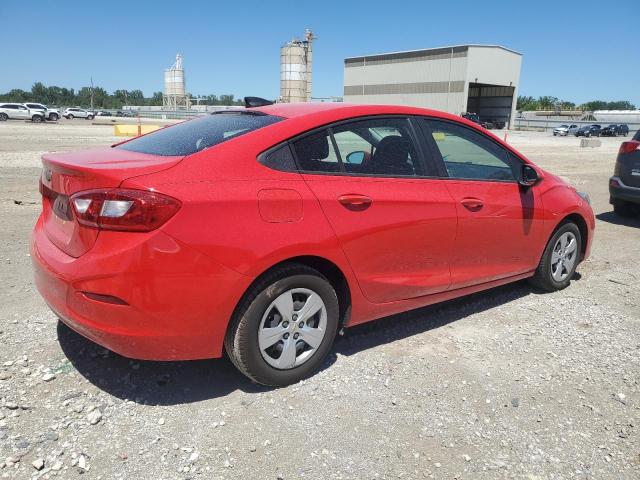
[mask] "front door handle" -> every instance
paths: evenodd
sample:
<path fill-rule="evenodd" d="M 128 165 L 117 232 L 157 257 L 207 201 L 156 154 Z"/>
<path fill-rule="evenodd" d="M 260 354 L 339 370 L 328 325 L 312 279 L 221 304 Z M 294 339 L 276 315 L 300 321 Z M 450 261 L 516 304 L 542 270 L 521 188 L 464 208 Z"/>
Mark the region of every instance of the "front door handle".
<path fill-rule="evenodd" d="M 478 211 L 483 208 L 483 203 L 480 199 L 474 198 L 463 198 L 460 203 L 464 206 L 464 207 L 473 212 Z"/>
<path fill-rule="evenodd" d="M 346 194 L 339 197 L 338 200 L 343 206 L 349 210 L 354 211 L 361 211 L 365 210 L 370 207 L 372 203 L 372 199 L 364 195 L 354 194 Z"/>

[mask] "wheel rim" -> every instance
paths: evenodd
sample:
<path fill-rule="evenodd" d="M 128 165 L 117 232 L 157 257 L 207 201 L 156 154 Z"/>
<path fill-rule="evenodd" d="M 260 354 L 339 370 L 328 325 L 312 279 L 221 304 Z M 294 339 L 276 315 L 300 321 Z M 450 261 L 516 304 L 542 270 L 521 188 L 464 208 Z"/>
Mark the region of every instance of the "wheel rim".
<path fill-rule="evenodd" d="M 301 365 L 309 360 L 319 348 L 326 334 L 327 322 L 327 309 L 320 295 L 310 289 L 302 288 L 295 288 L 287 291 L 278 296 L 268 307 L 262 317 L 258 332 L 258 342 L 260 351 L 263 358 L 269 365 L 277 369 L 284 370 L 291 369 Z"/>
<path fill-rule="evenodd" d="M 571 274 L 576 263 L 578 250 L 577 247 L 577 237 L 571 232 L 564 232 L 558 239 L 553 248 L 551 262 L 551 273 L 552 277 L 556 282 L 560 282 L 566 279 Z"/>

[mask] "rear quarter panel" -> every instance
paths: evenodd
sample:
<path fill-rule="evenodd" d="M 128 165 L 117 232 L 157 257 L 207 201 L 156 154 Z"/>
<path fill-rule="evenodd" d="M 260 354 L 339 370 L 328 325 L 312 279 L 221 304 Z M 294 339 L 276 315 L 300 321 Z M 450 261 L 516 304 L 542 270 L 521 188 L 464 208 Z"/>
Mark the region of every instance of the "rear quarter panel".
<path fill-rule="evenodd" d="M 333 262 L 343 272 L 350 286 L 353 306 L 352 318 L 365 309 L 355 307 L 362 297 L 356 280 L 334 233 L 321 209 L 317 199 L 298 172 L 281 172 L 265 167 L 257 161 L 257 156 L 277 142 L 273 138 L 257 141 L 248 138 L 243 141 L 230 141 L 186 158 L 183 162 L 168 170 L 127 180 L 123 184 L 123 188 L 150 188 L 182 200 L 180 212 L 161 228 L 164 232 L 199 251 L 215 261 L 244 275 L 255 278 L 277 263 L 297 256 L 318 256 Z M 238 292 L 238 302 L 244 292 Z"/>

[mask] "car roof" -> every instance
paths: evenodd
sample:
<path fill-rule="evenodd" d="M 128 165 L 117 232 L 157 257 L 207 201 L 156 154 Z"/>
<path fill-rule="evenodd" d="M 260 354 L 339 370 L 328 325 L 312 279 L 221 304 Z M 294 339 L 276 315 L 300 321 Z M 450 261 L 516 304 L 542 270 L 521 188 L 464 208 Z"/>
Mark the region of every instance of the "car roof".
<path fill-rule="evenodd" d="M 409 106 L 389 105 L 364 105 L 339 102 L 328 102 L 310 103 L 302 102 L 300 103 L 279 103 L 247 110 L 256 111 L 297 121 L 302 124 L 306 124 L 310 127 L 318 126 L 332 122 L 376 115 L 410 115 L 429 116 L 443 119 L 447 119 L 476 128 L 476 123 L 459 116 L 440 111 Z"/>
<path fill-rule="evenodd" d="M 364 105 L 339 102 L 320 102 L 316 103 L 304 102 L 299 103 L 279 103 L 250 109 L 285 118 L 296 118 L 314 115 L 335 113 L 335 117 L 343 117 L 373 115 L 388 114 L 421 115 L 426 115 L 454 119 L 458 122 L 463 118 L 443 112 L 434 110 L 415 107 L 394 105 Z"/>

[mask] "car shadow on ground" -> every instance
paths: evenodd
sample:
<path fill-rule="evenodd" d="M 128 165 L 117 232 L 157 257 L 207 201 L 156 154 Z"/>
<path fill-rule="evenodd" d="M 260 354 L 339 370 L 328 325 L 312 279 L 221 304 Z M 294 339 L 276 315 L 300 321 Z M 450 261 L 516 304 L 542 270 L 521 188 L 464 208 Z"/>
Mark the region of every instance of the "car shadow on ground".
<path fill-rule="evenodd" d="M 271 389 L 253 383 L 237 371 L 228 358 L 209 360 L 168 362 L 131 360 L 110 351 L 86 339 L 69 328 L 63 322 L 58 322 L 57 335 L 64 354 L 79 373 L 94 385 L 113 396 L 148 405 L 173 405 L 189 403 L 225 396 L 237 390 L 249 393 L 265 392 Z M 441 327 L 469 315 L 497 307 L 530 294 L 539 293 L 526 282 L 518 282 L 451 301 L 402 313 L 350 328 L 344 336 L 337 337 L 334 347 L 321 369 L 331 368 L 338 355 L 352 355 L 371 348 Z"/>
<path fill-rule="evenodd" d="M 612 211 L 597 214 L 596 217 L 598 220 L 616 225 L 640 228 L 640 215 L 633 217 L 623 217 L 619 215 Z"/>

